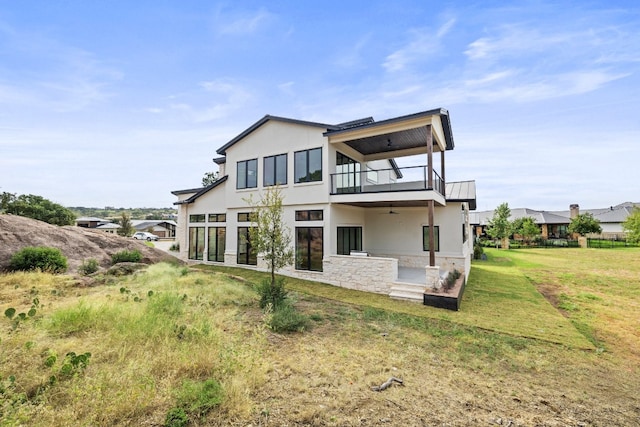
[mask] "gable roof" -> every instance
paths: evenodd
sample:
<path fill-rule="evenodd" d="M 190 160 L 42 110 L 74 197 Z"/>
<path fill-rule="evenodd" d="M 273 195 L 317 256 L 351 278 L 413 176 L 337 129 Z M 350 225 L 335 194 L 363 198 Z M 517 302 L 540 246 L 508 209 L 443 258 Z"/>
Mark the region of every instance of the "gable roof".
<path fill-rule="evenodd" d="M 314 122 L 287 118 L 269 115 L 265 115 L 264 117 L 252 125 L 244 131 L 218 149 L 216 152 L 221 155 L 226 155 L 226 150 L 256 130 L 269 121 L 276 121 L 301 125 L 318 127 L 326 129 L 338 129 L 338 126 Z"/>
<path fill-rule="evenodd" d="M 174 191 L 171 193 L 175 195 L 191 193 L 195 192 L 196 193 L 184 200 L 172 203 L 175 205 L 188 204 L 192 203 L 199 197 L 203 195 L 209 191 L 217 187 L 227 181 L 229 175 L 225 175 L 225 176 L 219 179 L 213 183 L 206 187 L 200 188 L 201 189 L 183 190 Z"/>

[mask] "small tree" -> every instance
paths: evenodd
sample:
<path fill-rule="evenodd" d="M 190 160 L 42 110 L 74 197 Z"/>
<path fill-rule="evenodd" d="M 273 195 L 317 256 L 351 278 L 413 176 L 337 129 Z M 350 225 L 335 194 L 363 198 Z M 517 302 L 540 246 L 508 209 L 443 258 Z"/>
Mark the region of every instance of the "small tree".
<path fill-rule="evenodd" d="M 630 242 L 635 243 L 640 243 L 640 208 L 635 207 L 632 212 L 623 223 L 623 228 L 627 233 L 627 238 Z"/>
<path fill-rule="evenodd" d="M 591 233 L 601 233 L 602 231 L 599 220 L 595 219 L 591 213 L 585 213 L 578 215 L 572 219 L 568 227 L 568 231 L 571 233 L 575 233 L 581 236 Z"/>
<path fill-rule="evenodd" d="M 293 263 L 293 251 L 291 247 L 291 232 L 283 220 L 282 194 L 279 186 L 267 188 L 258 201 L 254 200 L 252 194 L 246 201 L 253 209 L 250 218 L 254 226 L 250 228 L 249 234 L 252 247 L 260 254 L 267 263 L 271 274 L 270 281 L 270 290 L 273 292 L 277 286 L 275 271 Z"/>
<path fill-rule="evenodd" d="M 521 236 L 526 243 L 530 243 L 532 239 L 541 234 L 539 227 L 535 223 L 534 219 L 530 217 L 522 217 L 517 219 L 512 222 L 512 227 L 513 233 Z"/>
<path fill-rule="evenodd" d="M 493 217 L 488 222 L 486 233 L 494 239 L 502 241 L 502 248 L 507 249 L 509 248 L 509 237 L 512 233 L 512 225 L 509 219 L 511 212 L 507 202 L 500 204 L 495 210 Z"/>
<path fill-rule="evenodd" d="M 116 230 L 119 235 L 127 237 L 132 235 L 135 231 L 133 227 L 131 222 L 130 217 L 127 213 L 123 212 L 120 219 L 120 229 Z"/>
<path fill-rule="evenodd" d="M 15 194 L 3 192 L 0 196 L 0 211 L 4 211 L 8 213 L 38 220 L 55 225 L 73 225 L 75 222 L 75 215 L 71 210 L 40 196 L 32 195 L 22 195 L 16 196 Z"/>
<path fill-rule="evenodd" d="M 216 182 L 219 178 L 219 172 L 209 172 L 205 173 L 202 179 L 202 187 L 206 187 Z"/>

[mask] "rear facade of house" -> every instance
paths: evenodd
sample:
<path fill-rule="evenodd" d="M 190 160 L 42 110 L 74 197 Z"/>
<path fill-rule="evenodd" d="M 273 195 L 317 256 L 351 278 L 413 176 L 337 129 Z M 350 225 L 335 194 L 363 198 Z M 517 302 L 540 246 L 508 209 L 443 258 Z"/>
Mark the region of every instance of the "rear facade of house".
<path fill-rule="evenodd" d="M 252 250 L 249 235 L 251 209 L 246 200 L 252 195 L 255 201 L 268 188 L 277 185 L 283 193 L 283 219 L 291 231 L 296 262 L 279 273 L 388 295 L 404 269 L 424 270 L 425 287 L 442 272 L 457 269 L 468 276 L 472 249 L 468 210 L 475 210 L 475 182 L 469 181 L 448 183 L 445 179 L 445 155 L 454 149 L 449 113 L 442 108 L 377 122 L 370 118 L 334 125 L 311 122 L 267 115 L 217 150 L 220 179 L 208 187 L 174 191 L 178 213 L 176 236 L 183 259 L 197 262 L 254 268 L 266 268 L 259 255 Z M 398 162 L 410 158 L 417 166 L 399 167 Z"/>

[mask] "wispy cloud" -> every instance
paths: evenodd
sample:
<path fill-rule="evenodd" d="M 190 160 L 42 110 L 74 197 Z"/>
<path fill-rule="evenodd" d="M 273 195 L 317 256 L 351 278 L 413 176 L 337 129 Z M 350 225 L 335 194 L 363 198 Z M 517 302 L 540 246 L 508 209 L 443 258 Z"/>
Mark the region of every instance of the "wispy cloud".
<path fill-rule="evenodd" d="M 276 16 L 263 8 L 256 11 L 220 11 L 216 18 L 217 26 L 217 30 L 220 34 L 227 35 L 243 35 L 255 33 L 269 23 L 275 17 Z"/>

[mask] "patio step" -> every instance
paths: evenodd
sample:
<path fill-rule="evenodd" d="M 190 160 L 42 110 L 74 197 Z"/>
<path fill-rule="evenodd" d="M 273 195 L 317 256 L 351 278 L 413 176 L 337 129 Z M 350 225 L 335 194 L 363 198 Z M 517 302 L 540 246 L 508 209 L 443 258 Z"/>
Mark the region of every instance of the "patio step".
<path fill-rule="evenodd" d="M 406 283 L 395 283 L 391 288 L 389 295 L 391 298 L 423 302 L 423 296 L 425 288 L 425 285 L 412 284 Z"/>

